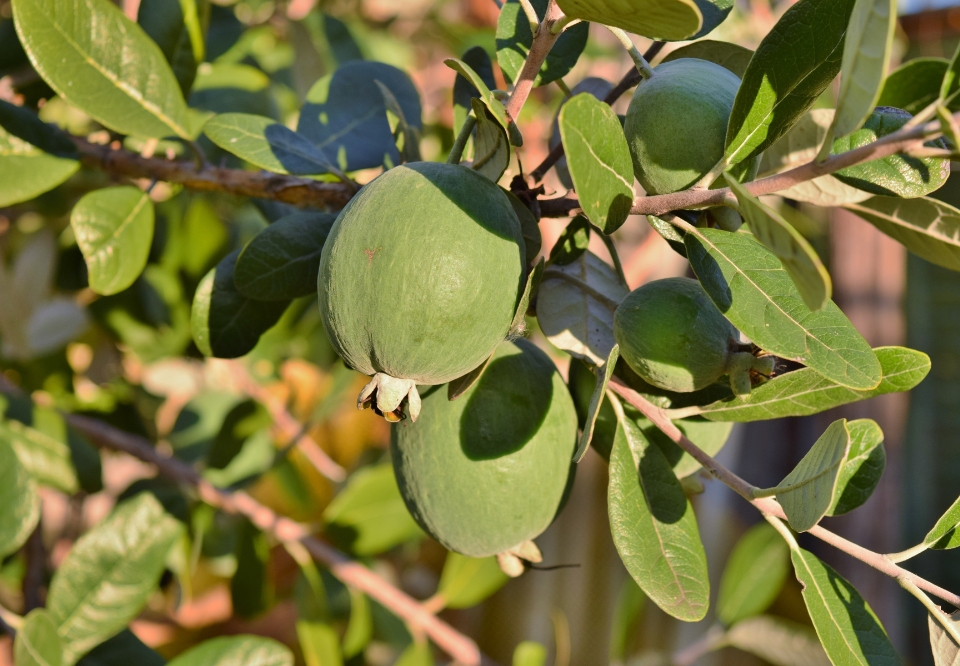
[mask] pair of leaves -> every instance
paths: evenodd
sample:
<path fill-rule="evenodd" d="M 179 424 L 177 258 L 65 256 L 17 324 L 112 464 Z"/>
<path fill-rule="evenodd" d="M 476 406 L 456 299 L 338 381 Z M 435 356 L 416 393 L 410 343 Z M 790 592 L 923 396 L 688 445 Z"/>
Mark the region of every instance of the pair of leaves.
<path fill-rule="evenodd" d="M 496 37 L 497 60 L 508 83 L 515 81 L 519 76 L 533 43 L 533 33 L 526 14 L 518 0 L 509 0 L 502 5 L 497 24 Z M 583 23 L 565 29 L 552 47 L 534 81 L 535 86 L 546 85 L 568 74 L 575 65 L 586 45 L 589 32 L 589 24 Z M 548 4 L 548 0 L 530 0 L 541 22 Z"/>
<path fill-rule="evenodd" d="M 60 185 L 79 169 L 76 147 L 64 134 L 44 123 L 31 111 L 0 100 L 0 207 L 29 200 Z"/>

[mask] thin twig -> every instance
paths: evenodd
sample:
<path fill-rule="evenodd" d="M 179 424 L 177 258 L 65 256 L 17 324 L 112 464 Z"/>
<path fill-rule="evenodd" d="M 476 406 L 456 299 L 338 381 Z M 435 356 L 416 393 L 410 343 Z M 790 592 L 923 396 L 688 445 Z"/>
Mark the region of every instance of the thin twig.
<path fill-rule="evenodd" d="M 674 653 L 670 660 L 671 666 L 691 666 L 701 657 L 713 651 L 725 646 L 727 641 L 726 632 L 720 625 L 713 625 L 709 630 L 693 643 Z"/>
<path fill-rule="evenodd" d="M 665 415 L 664 411 L 624 384 L 614 376 L 610 382 L 609 387 L 642 413 L 683 450 L 691 455 L 713 476 L 731 488 L 767 516 L 787 519 L 780 505 L 772 498 L 753 498 L 756 487 L 744 480 L 709 456 L 681 433 L 674 423 Z M 899 581 L 905 579 L 922 589 L 955 606 L 960 608 L 960 596 L 936 585 L 897 565 L 881 554 L 869 550 L 817 525 L 810 529 L 807 533 L 862 561 L 866 564 Z"/>
<path fill-rule="evenodd" d="M 471 666 L 479 666 L 482 662 L 482 656 L 475 642 L 429 612 L 418 602 L 368 569 L 312 535 L 307 526 L 277 514 L 242 491 L 230 492 L 215 487 L 188 464 L 160 452 L 146 439 L 119 430 L 93 418 L 71 414 L 65 417 L 69 424 L 81 431 L 95 444 L 108 449 L 123 452 L 157 467 L 160 473 L 178 482 L 194 487 L 203 501 L 228 513 L 244 515 L 258 528 L 271 534 L 281 542 L 299 542 L 317 560 L 329 568 L 332 574 L 346 584 L 364 592 L 410 624 L 423 630 L 435 643 L 455 660 Z"/>
<path fill-rule="evenodd" d="M 533 87 L 534 83 L 547 56 L 560 35 L 554 34 L 551 29 L 554 23 L 564 16 L 555 0 L 550 0 L 545 13 L 544 18 L 534 36 L 533 42 L 522 69 L 515 83 L 513 91 L 505 105 L 506 111 L 510 118 L 516 121 Z"/>
<path fill-rule="evenodd" d="M 933 617 L 951 637 L 954 642 L 960 645 L 960 628 L 954 623 L 950 617 L 934 604 L 928 596 L 914 584 L 908 580 L 900 579 L 899 582 L 902 587 L 919 600 Z"/>

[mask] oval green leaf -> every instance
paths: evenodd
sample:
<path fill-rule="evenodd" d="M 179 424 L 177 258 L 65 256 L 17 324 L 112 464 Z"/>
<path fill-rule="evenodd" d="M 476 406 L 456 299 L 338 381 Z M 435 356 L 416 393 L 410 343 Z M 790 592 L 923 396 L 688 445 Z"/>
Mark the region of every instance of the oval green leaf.
<path fill-rule="evenodd" d="M 915 58 L 901 65 L 887 76 L 876 104 L 878 106 L 886 106 L 902 109 L 914 115 L 936 100 L 950 63 L 945 58 Z M 955 100 L 951 106 L 955 106 L 958 102 Z"/>
<path fill-rule="evenodd" d="M 34 68 L 59 95 L 105 126 L 122 134 L 148 138 L 177 137 L 193 139 L 200 129 L 189 112 L 176 78 L 157 44 L 146 35 L 141 27 L 126 17 L 119 8 L 107 0 L 92 0 L 79 4 L 64 0 L 16 0 L 12 6 L 17 32 Z"/>
<path fill-rule="evenodd" d="M 205 61 L 205 48 L 206 26 L 209 22 L 209 4 L 204 0 L 141 0 L 137 14 L 137 22 L 151 39 L 157 43 L 170 66 L 184 95 L 188 95 L 195 79 L 198 65 Z"/>
<path fill-rule="evenodd" d="M 468 608 L 480 603 L 501 588 L 510 579 L 499 567 L 496 557 L 472 558 L 451 551 L 447 555 L 441 575 L 437 595 L 443 599 L 446 608 Z"/>
<path fill-rule="evenodd" d="M 797 577 L 803 587 L 803 597 L 811 619 L 825 651 L 833 663 L 846 665 L 867 664 L 871 666 L 900 666 L 901 662 L 878 618 L 857 590 L 834 570 L 808 551 L 798 548 L 792 551 L 791 556 Z"/>
<path fill-rule="evenodd" d="M 0 438 L 9 443 L 16 453 L 19 460 L 29 473 L 39 484 L 48 486 L 69 494 L 77 492 L 80 488 L 77 472 L 71 458 L 71 451 L 65 429 L 55 436 L 48 432 L 50 423 L 43 424 L 44 429 L 27 425 L 21 421 L 19 415 L 15 417 L 8 410 L 6 419 L 0 420 Z M 32 416 L 24 418 L 33 422 Z M 42 424 L 33 423 L 38 426 Z"/>
<path fill-rule="evenodd" d="M 343 666 L 339 636 L 336 630 L 330 625 L 319 621 L 297 620 L 296 625 L 297 636 L 306 666 Z"/>
<path fill-rule="evenodd" d="M 290 214 L 278 220 L 256 235 L 239 254 L 234 271 L 234 282 L 237 290 L 245 297 L 265 301 L 278 301 L 304 297 L 315 293 L 321 252 L 328 234 L 336 218 L 336 214 L 309 211 Z"/>
<path fill-rule="evenodd" d="M 221 637 L 209 639 L 188 650 L 169 662 L 167 666 L 294 666 L 294 657 L 291 651 L 284 645 L 275 640 L 261 637 L 240 635 L 240 636 Z"/>
<path fill-rule="evenodd" d="M 684 621 L 698 621 L 706 615 L 709 601 L 709 585 L 706 558 L 692 507 L 672 469 L 658 447 L 650 444 L 636 425 L 622 415 L 621 410 L 611 455 L 608 503 L 611 531 L 616 548 L 628 571 L 647 596 L 669 615 Z"/>
<path fill-rule="evenodd" d="M 848 422 L 847 426 L 850 434 L 851 444 L 849 452 L 840 472 L 834 497 L 834 501 L 826 515 L 835 516 L 850 512 L 865 503 L 877 486 L 883 473 L 886 460 L 885 451 L 882 445 L 884 436 L 882 430 L 875 421 L 867 418 Z"/>
<path fill-rule="evenodd" d="M 501 178 L 509 163 L 510 157 L 510 147 L 506 131 L 487 110 L 486 106 L 480 99 L 474 98 L 471 102 L 474 115 L 477 120 L 474 138 L 474 158 L 471 167 L 495 183 Z"/>
<path fill-rule="evenodd" d="M 740 211 L 748 222 L 755 237 L 776 255 L 783 267 L 789 275 L 807 307 L 813 311 L 820 310 L 829 302 L 832 295 L 832 282 L 829 274 L 815 251 L 806 239 L 788 222 L 777 212 L 754 197 L 733 177 L 725 179 L 740 203 Z"/>
<path fill-rule="evenodd" d="M 88 193 L 74 207 L 70 220 L 77 242 L 86 262 L 90 287 L 96 292 L 103 295 L 115 294 L 129 287 L 143 271 L 148 259 L 154 232 L 154 206 L 148 194 L 133 186 L 120 186 L 107 188 Z"/>
<path fill-rule="evenodd" d="M 712 40 L 701 40 L 676 49 L 663 58 L 662 63 L 682 58 L 695 58 L 712 62 L 729 70 L 739 78 L 743 77 L 754 52 L 744 47 L 728 42 Z"/>
<path fill-rule="evenodd" d="M 730 321 L 751 340 L 767 352 L 802 363 L 838 384 L 858 390 L 869 390 L 878 387 L 882 374 L 880 363 L 870 347 L 838 307 L 830 300 L 820 311 L 812 312 L 804 304 L 792 281 L 774 254 L 746 235 L 711 229 L 695 229 L 687 232 L 684 239 L 691 265 L 711 299 Z"/>
<path fill-rule="evenodd" d="M 799 532 L 808 530 L 817 524 L 832 506 L 840 472 L 850 450 L 851 439 L 845 419 L 840 419 L 829 426 L 803 458 L 777 488 L 776 497 L 793 529 Z"/>
<path fill-rule="evenodd" d="M 45 124 L 31 111 L 0 100 L 0 208 L 29 200 L 60 185 L 79 169 L 75 146 L 60 132 Z"/>
<path fill-rule="evenodd" d="M 99 645 L 89 652 L 79 661 L 77 666 L 125 666 L 129 664 L 135 664 L 139 666 L 165 666 L 166 660 L 145 644 L 129 629 L 125 629 Z"/>
<path fill-rule="evenodd" d="M 45 609 L 39 608 L 32 611 L 25 617 L 22 625 L 17 633 L 13 646 L 14 662 L 15 666 L 60 666 L 63 662 L 63 653 L 57 631 L 57 626 Z"/>
<path fill-rule="evenodd" d="M 801 0 L 788 9 L 757 49 L 746 70 L 732 110 L 727 130 L 725 158 L 729 165 L 735 165 L 757 155 L 780 139 L 814 103 L 840 70 L 844 39 L 854 0 Z"/>
<path fill-rule="evenodd" d="M 479 90 L 462 74 L 458 73 L 455 79 L 453 90 L 454 122 L 453 133 L 457 136 L 471 110 L 471 99 L 481 97 Z M 460 60 L 471 69 L 489 89 L 496 87 L 491 59 L 486 50 L 480 46 L 474 46 L 466 51 Z"/>
<path fill-rule="evenodd" d="M 620 0 L 558 0 L 558 5 L 566 15 L 584 20 L 621 28 L 626 31 L 657 40 L 675 41 L 693 38 L 703 27 L 704 19 L 697 2 L 693 0 L 628 0 L 624 2 Z"/>
<path fill-rule="evenodd" d="M 831 666 L 831 662 L 824 651 L 815 632 L 808 626 L 799 624 L 776 616 L 764 615 L 744 620 L 736 624 L 726 633 L 726 644 L 754 655 L 775 666 Z"/>
<path fill-rule="evenodd" d="M 503 104 L 495 98 L 484 79 L 467 63 L 456 59 L 450 58 L 443 61 L 447 66 L 455 71 L 470 83 L 479 95 L 479 97 L 504 129 L 508 129 L 509 123 Z"/>
<path fill-rule="evenodd" d="M 960 527 L 960 498 L 958 498 L 941 517 L 925 537 L 923 543 L 933 549 L 943 550 L 955 548 L 960 545 L 960 533 L 957 528 Z"/>
<path fill-rule="evenodd" d="M 586 77 L 571 89 L 571 96 L 563 99 L 553 121 L 549 143 L 549 147 L 552 152 L 561 142 L 559 123 L 559 114 L 567 102 L 581 93 L 589 93 L 599 100 L 603 100 L 613 88 L 613 84 L 599 77 Z M 554 167 L 555 171 L 563 186 L 569 189 L 573 189 L 574 185 L 569 172 L 566 153 L 558 159 Z"/>
<path fill-rule="evenodd" d="M 7 441 L 0 440 L 0 508 L 0 558 L 16 551 L 23 545 L 38 523 L 40 515 L 40 500 L 35 481 L 20 462 L 14 450 Z"/>
<path fill-rule="evenodd" d="M 591 442 L 594 430 L 605 396 L 608 384 L 613 374 L 619 355 L 619 346 L 615 343 L 602 367 L 596 369 L 596 381 L 594 390 L 590 400 L 585 421 L 582 427 L 582 432 L 577 449 L 572 459 L 579 464 Z"/>
<path fill-rule="evenodd" d="M 744 619 L 763 613 L 777 597 L 786 579 L 789 569 L 789 548 L 776 530 L 766 522 L 761 522 L 750 529 L 740 538 L 728 559 L 721 579 L 717 604 L 717 618 L 727 626 L 732 626 Z"/>
<path fill-rule="evenodd" d="M 497 59 L 505 78 L 508 83 L 515 81 L 518 77 L 533 43 L 533 33 L 525 12 L 518 0 L 509 0 L 502 5 L 497 24 L 496 37 Z M 583 23 L 565 29 L 552 47 L 534 81 L 535 86 L 545 85 L 563 77 L 575 66 L 586 45 L 589 32 L 589 24 Z M 545 13 L 549 0 L 530 0 L 541 21 Z"/>
<path fill-rule="evenodd" d="M 614 233 L 626 220 L 633 202 L 633 165 L 628 146 L 620 122 L 610 106 L 588 93 L 582 93 L 565 102 L 559 114 L 559 127 L 568 161 L 568 168 L 585 214 L 606 236 Z"/>
<path fill-rule="evenodd" d="M 122 629 L 138 614 L 156 587 L 168 553 L 181 533 L 180 523 L 167 513 L 150 493 L 143 494 L 119 504 L 112 514 L 78 540 L 52 578 L 47 603 L 51 617 L 57 624 L 64 652 L 64 665 L 71 666 L 82 655 Z"/>

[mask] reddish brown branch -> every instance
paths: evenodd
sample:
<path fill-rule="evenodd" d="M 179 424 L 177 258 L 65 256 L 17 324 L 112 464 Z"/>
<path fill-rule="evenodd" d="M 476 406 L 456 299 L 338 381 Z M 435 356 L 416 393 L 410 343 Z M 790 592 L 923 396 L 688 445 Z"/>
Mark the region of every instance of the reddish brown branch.
<path fill-rule="evenodd" d="M 505 106 L 507 113 L 511 119 L 516 120 L 532 89 L 536 78 L 547 56 L 560 35 L 552 32 L 551 28 L 556 21 L 563 17 L 563 13 L 559 8 L 555 0 L 551 0 L 544 15 L 544 19 L 540 24 L 522 69 L 514 85 L 514 89 Z"/>

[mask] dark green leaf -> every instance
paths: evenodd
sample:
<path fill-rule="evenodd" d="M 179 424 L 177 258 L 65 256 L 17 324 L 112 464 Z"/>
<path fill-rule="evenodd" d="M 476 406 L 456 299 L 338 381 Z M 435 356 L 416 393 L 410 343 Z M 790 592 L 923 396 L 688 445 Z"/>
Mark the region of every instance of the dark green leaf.
<path fill-rule="evenodd" d="M 840 70 L 844 36 L 855 0 L 801 0 L 788 10 L 763 40 L 749 63 L 735 101 L 727 129 L 725 158 L 730 165 L 745 161 L 774 144 L 815 102 Z"/>
<path fill-rule="evenodd" d="M 613 613 L 609 655 L 612 664 L 623 663 L 627 650 L 628 642 L 633 634 L 634 627 L 640 618 L 646 603 L 646 597 L 633 579 L 627 579 L 621 586 Z"/>
<path fill-rule="evenodd" d="M 806 368 L 780 375 L 752 390 L 749 395 L 718 401 L 702 407 L 689 410 L 712 420 L 745 422 L 814 414 L 842 405 L 889 393 L 907 391 L 919 384 L 927 375 L 931 366 L 929 357 L 921 352 L 899 347 L 879 347 L 874 350 L 881 364 L 883 376 L 880 385 L 875 389 L 867 391 L 856 391 L 832 382 L 813 370 Z"/>
<path fill-rule="evenodd" d="M 834 502 L 826 515 L 841 515 L 859 507 L 869 498 L 879 482 L 885 466 L 886 459 L 883 445 L 883 433 L 878 424 L 871 419 L 862 419 L 848 422 L 847 426 L 850 433 L 851 444 L 849 453 L 841 469 L 834 495 Z"/>
<path fill-rule="evenodd" d="M 495 557 L 479 558 L 472 558 L 451 551 L 447 555 L 441 575 L 437 596 L 442 597 L 447 608 L 467 608 L 477 605 L 500 589 L 509 579 L 500 568 Z"/>
<path fill-rule="evenodd" d="M 694 38 L 704 26 L 704 17 L 697 3 L 693 0 L 634 0 L 627 5 L 611 0 L 558 0 L 558 5 L 566 15 L 584 20 L 617 27 L 652 39 L 674 41 Z"/>
<path fill-rule="evenodd" d="M 792 280 L 804 303 L 811 311 L 820 310 L 832 297 L 832 282 L 829 274 L 813 248 L 805 238 L 780 214 L 754 197 L 734 178 L 725 178 L 731 189 L 736 196 L 740 205 L 740 211 L 750 226 L 755 238 L 775 254 Z"/>
<path fill-rule="evenodd" d="M 490 89 L 481 75 L 474 71 L 468 63 L 455 59 L 450 58 L 443 61 L 447 66 L 455 71 L 470 83 L 490 112 L 505 129 L 509 130 L 510 123 L 507 118 L 505 109 L 502 103 L 494 97 Z"/>
<path fill-rule="evenodd" d="M 365 468 L 351 475 L 349 483 L 328 506 L 324 512 L 328 535 L 343 547 L 358 555 L 364 556 L 382 553 L 402 543 L 421 538 L 422 533 L 407 510 L 399 491 L 391 463 L 385 463 L 376 466 Z"/>
<path fill-rule="evenodd" d="M 0 558 L 18 550 L 23 545 L 38 523 L 40 515 L 40 499 L 37 491 L 36 482 L 20 462 L 14 450 L 7 441 L 0 440 Z"/>
<path fill-rule="evenodd" d="M 235 551 L 237 567 L 230 584 L 233 611 L 240 617 L 250 619 L 258 615 L 267 609 L 269 601 L 269 593 L 267 575 L 267 564 L 269 557 L 269 546 L 264 535 L 248 520 L 244 519 L 238 531 Z"/>
<path fill-rule="evenodd" d="M 559 124 L 565 151 L 569 159 L 568 168 L 585 214 L 604 234 L 611 235 L 625 222 L 633 202 L 633 167 L 629 149 L 620 123 L 611 108 L 588 93 L 582 93 L 567 101 L 559 113 Z"/>
<path fill-rule="evenodd" d="M 70 220 L 78 244 L 86 262 L 90 286 L 96 292 L 103 295 L 115 294 L 128 288 L 144 270 L 152 244 L 154 229 L 154 206 L 148 194 L 133 186 L 120 186 L 97 190 L 84 195 L 74 208 Z"/>
<path fill-rule="evenodd" d="M 375 80 L 377 86 L 381 93 L 386 109 L 389 124 L 392 129 L 396 147 L 400 155 L 401 163 L 417 162 L 421 160 L 419 145 L 420 141 L 420 133 L 418 129 L 411 126 L 406 120 L 402 107 L 387 86 L 380 82 Z"/>
<path fill-rule="evenodd" d="M 851 438 L 845 419 L 840 419 L 830 425 L 803 458 L 779 485 L 776 498 L 787 517 L 789 524 L 795 531 L 802 532 L 808 530 L 819 522 L 833 504 L 839 476 L 851 446 Z"/>
<path fill-rule="evenodd" d="M 809 627 L 776 616 L 762 615 L 739 622 L 728 631 L 725 638 L 725 643 L 754 655 L 775 666 L 831 666 L 831 662 L 824 651 L 815 632 Z"/>
<path fill-rule="evenodd" d="M 349 592 L 350 598 L 350 616 L 346 631 L 343 639 L 342 648 L 344 656 L 349 659 L 360 653 L 369 644 L 373 636 L 373 619 L 370 602 L 364 593 L 352 587 Z"/>
<path fill-rule="evenodd" d="M 462 74 L 458 73 L 455 80 L 453 90 L 454 120 L 453 133 L 457 136 L 471 110 L 471 99 L 481 97 L 481 92 Z M 491 60 L 486 50 L 480 46 L 474 46 L 463 54 L 461 61 L 468 65 L 490 90 L 496 87 Z"/>
<path fill-rule="evenodd" d="M 137 15 L 137 22 L 144 30 L 147 35 L 156 42 L 170 65 L 184 95 L 188 95 L 195 79 L 198 65 L 205 60 L 206 23 L 208 23 L 210 8 L 206 0 L 141 0 Z"/>
<path fill-rule="evenodd" d="M 519 300 L 511 326 L 510 330 L 512 334 L 521 332 L 525 323 L 525 318 L 530 305 L 531 300 L 538 290 L 542 277 L 545 265 L 545 261 L 542 257 L 528 274 L 524 290 Z"/>
<path fill-rule="evenodd" d="M 538 222 L 530 210 L 518 197 L 508 190 L 501 188 L 510 200 L 512 206 L 519 219 L 525 246 L 525 264 L 529 266 L 534 264 L 542 246 L 542 237 Z"/>
<path fill-rule="evenodd" d="M 572 460 L 579 463 L 585 454 L 592 440 L 595 426 L 604 401 L 608 384 L 613 374 L 619 355 L 619 345 L 614 344 L 604 364 L 596 369 L 596 379 L 594 391 L 591 397 L 585 420 L 582 426 L 582 432 L 577 449 Z"/>
<path fill-rule="evenodd" d="M 407 75 L 399 69 L 383 63 L 362 61 L 351 61 L 340 66 L 336 71 L 317 82 L 307 94 L 307 103 L 302 107 L 297 131 L 308 139 L 324 154 L 337 157 L 334 165 L 344 172 L 383 166 L 387 159 L 392 166 L 400 163 L 400 158 L 387 117 L 385 101 L 376 81 L 387 87 L 397 101 L 409 126 L 418 130 L 422 129 L 421 106 L 418 93 Z"/>
<path fill-rule="evenodd" d="M 285 301 L 259 301 L 247 298 L 236 289 L 234 279 L 235 265 L 239 252 L 234 251 L 225 258 L 201 280 L 194 298 L 191 320 L 194 341 L 204 355 L 222 358 L 235 358 L 247 354 L 255 347 L 262 334 L 275 325 L 289 304 Z"/>
<path fill-rule="evenodd" d="M 732 10 L 735 3 L 734 0 L 694 0 L 702 15 L 702 28 L 688 40 L 697 40 L 705 36 L 711 32 L 723 22 L 728 16 Z M 739 78 L 742 74 L 737 74 Z"/>
<path fill-rule="evenodd" d="M 167 662 L 159 654 L 147 646 L 134 634 L 129 629 L 125 629 L 99 645 L 78 661 L 77 666 L 129 666 L 134 663 L 138 666 L 164 666 Z"/>
<path fill-rule="evenodd" d="M 915 58 L 901 65 L 887 76 L 876 104 L 882 106 L 898 108 L 915 115 L 936 100 L 950 63 L 945 58 Z M 955 99 L 951 107 L 959 103 Z"/>
<path fill-rule="evenodd" d="M 721 580 L 717 602 L 717 618 L 727 626 L 732 626 L 745 619 L 763 613 L 777 597 L 786 579 L 789 569 L 789 548 L 774 528 L 765 522 L 761 522 L 746 532 L 739 540 L 728 558 Z"/>
<path fill-rule="evenodd" d="M 524 641 L 517 645 L 512 658 L 512 666 L 544 666 L 547 658 L 547 651 L 545 647 L 539 643 L 531 641 Z"/>
<path fill-rule="evenodd" d="M 955 638 L 945 630 L 940 621 L 928 613 L 928 627 L 935 666 L 956 666 L 960 658 L 960 645 Z M 956 627 L 960 628 L 960 612 L 955 612 L 947 617 L 940 618 Z"/>
<path fill-rule="evenodd" d="M 798 548 L 791 551 L 791 556 L 797 576 L 803 588 L 803 597 L 812 621 L 825 651 L 834 664 L 868 664 L 872 666 L 899 666 L 901 662 L 875 614 L 856 589 L 832 569 L 806 550 Z"/>
<path fill-rule="evenodd" d="M 658 446 L 672 467 L 676 476 L 680 478 L 693 474 L 700 470 L 701 464 L 689 454 L 685 452 L 649 420 L 627 406 L 625 410 L 628 416 L 640 427 L 647 439 Z M 722 449 L 729 437 L 732 427 L 730 423 L 711 422 L 695 418 L 691 419 L 680 419 L 674 422 L 678 429 L 699 448 L 709 455 L 714 456 Z"/>
<path fill-rule="evenodd" d="M 675 475 L 658 447 L 651 445 L 636 426 L 627 418 L 619 418 L 610 464 L 608 502 L 611 530 L 616 548 L 627 569 L 649 598 L 671 616 L 686 621 L 698 621 L 706 615 L 709 599 L 709 587 L 706 559 L 693 510 Z"/>
<path fill-rule="evenodd" d="M 63 662 L 63 655 L 57 630 L 57 626 L 45 609 L 39 608 L 32 611 L 25 617 L 22 625 L 17 633 L 13 648 L 14 666 L 60 666 Z"/>
<path fill-rule="evenodd" d="M 958 498 L 940 518 L 924 539 L 923 543 L 934 549 L 951 549 L 960 546 L 960 533 L 957 529 L 960 524 L 960 498 Z"/>
<path fill-rule="evenodd" d="M 647 219 L 652 228 L 664 239 L 673 250 L 682 256 L 687 257 L 686 248 L 683 241 L 683 232 L 668 222 L 656 216 L 648 215 Z"/>
<path fill-rule="evenodd" d="M 180 523 L 166 513 L 152 495 L 144 493 L 119 505 L 111 515 L 78 540 L 52 579 L 47 601 L 51 616 L 57 624 L 64 651 L 64 664 L 71 665 L 82 655 L 126 626 L 138 613 L 156 588 L 167 554 L 181 533 Z"/>
<path fill-rule="evenodd" d="M 506 80 L 510 83 L 516 80 L 533 43 L 533 33 L 527 17 L 518 0 L 507 0 L 501 9 L 497 25 L 496 37 L 497 59 Z M 589 25 L 584 23 L 565 29 L 552 48 L 534 81 L 534 86 L 545 85 L 563 77 L 575 66 L 588 41 Z M 548 0 L 532 0 L 532 4 L 541 21 L 548 4 Z"/>
<path fill-rule="evenodd" d="M 225 416 L 219 431 L 211 444 L 206 456 L 207 466 L 214 469 L 224 469 L 232 462 L 241 451 L 245 441 L 273 423 L 272 418 L 264 407 L 253 400 L 243 400 L 234 406 Z"/>
<path fill-rule="evenodd" d="M 137 24 L 125 17 L 120 9 L 107 0 L 92 0 L 78 5 L 66 0 L 17 0 L 13 4 L 13 14 L 21 41 L 35 69 L 58 94 L 102 124 L 118 133 L 149 138 L 173 136 L 190 139 L 198 134 L 200 126 L 186 106 L 177 81 L 161 50 Z"/>
<path fill-rule="evenodd" d="M 242 295 L 254 299 L 267 301 L 288 300 L 316 293 L 321 250 L 336 218 L 335 214 L 312 211 L 303 211 L 281 218 L 255 236 L 238 256 L 234 274 L 235 286 Z"/>
<path fill-rule="evenodd" d="M 0 126 L 5 134 L 19 140 L 51 156 L 73 159 L 79 159 L 79 152 L 76 146 L 66 133 L 54 126 L 42 121 L 34 112 L 26 108 L 16 106 L 6 101 L 0 100 Z"/>
<path fill-rule="evenodd" d="M 587 250 L 590 238 L 590 222 L 584 215 L 578 215 L 564 229 L 551 250 L 549 261 L 549 266 L 566 266 L 578 260 Z"/>
<path fill-rule="evenodd" d="M 491 180 L 496 183 L 502 176 L 510 161 L 510 146 L 506 130 L 498 123 L 480 99 L 474 98 L 471 102 L 474 115 L 477 119 L 474 140 L 474 158 L 471 167 Z"/>
<path fill-rule="evenodd" d="M 709 40 L 702 40 L 684 46 L 670 52 L 661 62 L 666 62 L 681 58 L 695 58 L 712 62 L 727 69 L 742 79 L 754 52 L 741 46 L 728 42 Z"/>
<path fill-rule="evenodd" d="M 323 28 L 326 39 L 334 57 L 339 64 L 357 60 L 364 60 L 363 53 L 351 34 L 346 24 L 333 16 L 326 14 L 323 18 Z"/>
<path fill-rule="evenodd" d="M 296 624 L 296 630 L 301 649 L 306 666 L 343 666 L 342 656 L 340 652 L 339 637 L 335 629 L 328 624 L 316 621 L 298 620 Z"/>
<path fill-rule="evenodd" d="M 812 312 L 804 304 L 793 283 L 774 254 L 746 235 L 710 229 L 698 229 L 687 232 L 684 239 L 691 265 L 709 296 L 721 311 L 742 333 L 767 352 L 805 364 L 834 382 L 858 390 L 877 388 L 881 379 L 881 367 L 873 351 L 842 312 L 831 300 L 818 312 Z"/>
<path fill-rule="evenodd" d="M 75 146 L 60 131 L 46 125 L 32 112 L 0 100 L 0 207 L 30 200 L 62 183 L 79 169 Z"/>
<path fill-rule="evenodd" d="M 272 639 L 255 636 L 240 636 L 220 637 L 209 639 L 186 651 L 170 662 L 170 666 L 294 666 L 294 656 L 286 646 Z"/>

